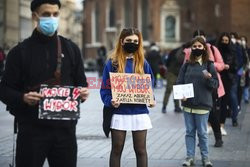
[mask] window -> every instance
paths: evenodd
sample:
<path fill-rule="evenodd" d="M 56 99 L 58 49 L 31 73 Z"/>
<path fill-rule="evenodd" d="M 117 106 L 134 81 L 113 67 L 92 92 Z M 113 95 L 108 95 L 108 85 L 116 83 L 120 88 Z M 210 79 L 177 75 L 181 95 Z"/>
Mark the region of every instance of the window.
<path fill-rule="evenodd" d="M 132 0 L 124 0 L 124 13 L 125 27 L 131 27 L 132 25 L 132 23 L 133 19 L 132 21 L 133 15 L 131 1 Z"/>
<path fill-rule="evenodd" d="M 99 26 L 101 25 L 99 25 L 100 19 L 100 15 L 99 4 L 97 1 L 94 5 L 91 15 L 91 35 L 92 43 L 95 43 L 100 41 L 100 30 Z"/>
<path fill-rule="evenodd" d="M 141 29 L 143 37 L 144 40 L 148 40 L 149 36 L 148 34 L 149 30 L 149 1 L 147 0 L 141 0 L 141 22 L 142 20 L 141 25 Z"/>
<path fill-rule="evenodd" d="M 95 30 L 96 36 L 95 37 L 95 41 L 98 42 L 100 41 L 100 35 L 99 28 L 100 24 L 99 26 L 100 20 L 100 16 L 99 3 L 96 2 L 95 11 Z"/>
<path fill-rule="evenodd" d="M 0 46 L 3 46 L 4 34 L 4 14 L 5 10 L 4 5 L 4 1 L 1 0 L 0 3 Z"/>
<path fill-rule="evenodd" d="M 32 32 L 32 23 L 30 18 L 21 17 L 20 20 L 20 25 L 21 31 L 20 36 L 21 40 L 23 40 L 30 36 L 30 32 Z"/>
<path fill-rule="evenodd" d="M 114 0 L 110 0 L 110 2 L 109 6 L 110 4 L 109 9 L 109 27 L 115 27 L 115 11 L 114 4 Z"/>
<path fill-rule="evenodd" d="M 176 20 L 174 16 L 167 16 L 165 19 L 165 42 L 167 42 L 175 40 L 176 36 L 175 30 L 176 28 Z"/>

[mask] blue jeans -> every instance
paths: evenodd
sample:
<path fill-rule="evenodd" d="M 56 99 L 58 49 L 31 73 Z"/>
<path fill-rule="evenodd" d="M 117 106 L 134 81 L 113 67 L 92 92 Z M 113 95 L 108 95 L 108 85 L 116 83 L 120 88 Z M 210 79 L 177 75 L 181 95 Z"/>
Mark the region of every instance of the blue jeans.
<path fill-rule="evenodd" d="M 205 114 L 199 114 L 189 113 L 184 111 L 184 115 L 186 130 L 185 142 L 186 142 L 187 157 L 192 157 L 193 159 L 195 155 L 196 139 L 196 132 L 197 130 L 199 141 L 199 145 L 202 158 L 203 159 L 208 158 L 208 142 L 207 125 L 209 113 Z"/>
<path fill-rule="evenodd" d="M 249 99 L 249 86 L 245 86 L 247 87 L 244 87 L 243 96 L 245 101 L 248 101 Z"/>
<path fill-rule="evenodd" d="M 239 113 L 238 104 L 238 95 L 237 97 L 238 91 L 238 86 L 237 82 L 233 83 L 232 84 L 230 94 L 230 99 L 232 114 L 232 120 L 233 122 L 237 121 L 238 111 Z"/>

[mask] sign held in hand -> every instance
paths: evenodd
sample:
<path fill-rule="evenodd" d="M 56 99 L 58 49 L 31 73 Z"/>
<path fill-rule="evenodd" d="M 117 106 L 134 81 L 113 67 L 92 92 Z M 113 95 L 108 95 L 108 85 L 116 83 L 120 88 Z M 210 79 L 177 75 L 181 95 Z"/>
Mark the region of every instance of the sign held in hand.
<path fill-rule="evenodd" d="M 55 86 L 41 85 L 40 93 L 45 97 L 39 102 L 39 119 L 44 119 L 63 120 L 75 120 L 80 118 L 80 87 L 66 86 Z"/>
<path fill-rule="evenodd" d="M 177 99 L 190 98 L 194 97 L 194 93 L 193 84 L 191 83 L 189 84 L 183 84 L 177 85 L 173 85 L 173 91 L 174 99 Z"/>
<path fill-rule="evenodd" d="M 154 104 L 154 100 L 152 86 L 151 78 L 150 74 L 144 74 L 142 75 L 138 74 L 118 73 L 111 73 L 110 71 L 110 80 L 111 84 L 112 98 L 117 102 L 121 103 L 138 104 L 145 104 L 149 105 L 150 104 Z"/>

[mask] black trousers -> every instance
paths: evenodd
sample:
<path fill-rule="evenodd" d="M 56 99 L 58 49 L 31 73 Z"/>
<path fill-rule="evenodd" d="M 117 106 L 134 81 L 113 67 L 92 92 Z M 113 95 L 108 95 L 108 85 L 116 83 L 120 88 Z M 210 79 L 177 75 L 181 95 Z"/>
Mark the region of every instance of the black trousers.
<path fill-rule="evenodd" d="M 209 114 L 209 117 L 208 122 L 210 123 L 213 130 L 214 134 L 216 140 L 221 139 L 220 121 L 220 103 L 221 99 L 217 97 L 213 97 L 213 107 Z"/>
<path fill-rule="evenodd" d="M 60 127 L 54 128 L 28 124 L 22 125 L 19 124 L 18 127 L 17 141 L 16 156 L 16 167 L 42 167 L 44 163 L 46 158 L 47 158 L 50 167 L 76 167 L 77 157 L 77 146 L 75 132 L 75 126 L 71 127 Z"/>

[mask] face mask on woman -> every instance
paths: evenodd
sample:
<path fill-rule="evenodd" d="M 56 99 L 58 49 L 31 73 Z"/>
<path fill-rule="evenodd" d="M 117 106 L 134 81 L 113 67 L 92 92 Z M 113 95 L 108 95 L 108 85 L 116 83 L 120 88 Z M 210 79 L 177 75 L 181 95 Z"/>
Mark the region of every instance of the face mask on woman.
<path fill-rule="evenodd" d="M 58 27 L 58 19 L 59 21 L 58 17 L 39 17 L 39 28 L 44 35 L 50 36 L 54 34 Z"/>
<path fill-rule="evenodd" d="M 204 49 L 200 49 L 196 48 L 197 49 L 192 49 L 192 55 L 195 55 L 193 56 L 198 57 L 202 55 L 202 53 L 203 55 L 205 50 Z"/>
<path fill-rule="evenodd" d="M 123 46 L 124 51 L 128 53 L 133 53 L 137 51 L 139 47 L 139 44 L 138 44 L 131 42 L 125 42 Z"/>

